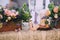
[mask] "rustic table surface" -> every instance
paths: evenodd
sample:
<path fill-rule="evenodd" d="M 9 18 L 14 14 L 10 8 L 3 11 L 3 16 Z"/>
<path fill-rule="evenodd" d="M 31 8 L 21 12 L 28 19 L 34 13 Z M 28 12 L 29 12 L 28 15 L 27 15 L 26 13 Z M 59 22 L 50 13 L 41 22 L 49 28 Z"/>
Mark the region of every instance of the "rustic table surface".
<path fill-rule="evenodd" d="M 52 30 L 44 31 L 38 30 L 40 31 L 22 31 L 24 30 L 17 32 L 10 31 L 8 32 L 0 32 L 0 40 L 60 40 L 60 29 L 54 29 Z"/>

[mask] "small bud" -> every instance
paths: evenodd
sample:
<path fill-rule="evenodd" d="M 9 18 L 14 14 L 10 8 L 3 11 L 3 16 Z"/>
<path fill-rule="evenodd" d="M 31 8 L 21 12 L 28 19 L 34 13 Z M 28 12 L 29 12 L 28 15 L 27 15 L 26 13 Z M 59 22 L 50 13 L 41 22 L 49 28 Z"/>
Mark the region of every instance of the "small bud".
<path fill-rule="evenodd" d="M 11 17 L 8 17 L 8 20 L 11 20 Z"/>

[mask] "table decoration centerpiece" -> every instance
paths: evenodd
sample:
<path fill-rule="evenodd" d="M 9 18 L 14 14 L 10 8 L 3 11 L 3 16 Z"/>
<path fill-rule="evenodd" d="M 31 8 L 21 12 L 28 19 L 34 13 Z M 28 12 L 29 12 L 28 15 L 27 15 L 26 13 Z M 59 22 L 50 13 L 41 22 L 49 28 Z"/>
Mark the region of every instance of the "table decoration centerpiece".
<path fill-rule="evenodd" d="M 46 10 L 46 12 L 45 12 L 45 18 L 42 18 L 42 20 L 40 26 L 43 26 L 41 24 L 44 23 L 44 26 L 42 27 L 43 29 L 48 29 L 48 28 L 51 28 L 52 29 L 52 28 L 57 28 L 57 26 L 59 23 L 60 22 L 60 6 L 55 6 L 54 3 L 51 3 L 48 5 L 49 10 Z M 43 20 L 44 20 L 44 21 Z M 42 22 L 43 21 L 43 22 Z"/>
<path fill-rule="evenodd" d="M 0 6 L 0 25 L 1 23 L 0 28 L 0 32 L 5 31 L 14 31 L 15 29 L 19 30 L 17 29 L 22 29 L 22 20 L 26 22 L 28 22 L 31 17 L 28 7 L 26 3 L 24 3 L 22 7 L 23 8 L 12 8 L 6 9 L 8 8 L 2 8 L 4 7 Z"/>

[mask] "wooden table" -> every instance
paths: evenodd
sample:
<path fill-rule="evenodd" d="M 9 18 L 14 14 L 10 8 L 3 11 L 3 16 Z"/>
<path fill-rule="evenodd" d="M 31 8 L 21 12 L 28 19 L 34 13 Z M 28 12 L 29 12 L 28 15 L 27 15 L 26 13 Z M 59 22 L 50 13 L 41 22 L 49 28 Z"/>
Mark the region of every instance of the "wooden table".
<path fill-rule="evenodd" d="M 42 31 L 25 31 L 13 32 L 5 32 L 1 33 L 0 31 L 0 40 L 60 40 L 60 29 L 52 29 L 54 30 Z"/>

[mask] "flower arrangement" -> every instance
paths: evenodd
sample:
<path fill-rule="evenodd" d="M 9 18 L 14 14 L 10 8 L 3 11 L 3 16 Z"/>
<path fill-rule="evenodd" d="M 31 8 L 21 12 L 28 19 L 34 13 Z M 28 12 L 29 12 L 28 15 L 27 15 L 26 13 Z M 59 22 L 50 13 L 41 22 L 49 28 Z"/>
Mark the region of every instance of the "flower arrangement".
<path fill-rule="evenodd" d="M 7 29 L 9 25 L 11 27 L 16 26 L 20 27 L 22 24 L 22 20 L 26 22 L 28 22 L 31 17 L 28 6 L 25 2 L 22 7 L 23 8 L 12 8 L 6 9 L 8 8 L 2 8 L 4 7 L 0 6 L 0 28 L 4 27 L 3 26 L 7 27 Z M 21 27 L 21 29 L 22 29 L 22 28 Z M 2 29 L 2 31 L 3 31 L 3 30 Z M 7 26 L 6 26 L 6 25 L 7 25 Z"/>
<path fill-rule="evenodd" d="M 48 5 L 49 11 L 51 12 L 50 17 L 52 17 L 52 19 L 57 18 L 59 18 L 60 16 L 60 6 L 56 6 L 52 3 Z"/>
<path fill-rule="evenodd" d="M 51 21 L 52 19 L 50 26 L 52 27 L 57 25 L 60 19 L 60 6 L 55 6 L 54 3 L 52 3 L 48 5 L 49 11 L 52 13 L 48 16 L 51 17 Z"/>
<path fill-rule="evenodd" d="M 45 18 L 42 19 L 41 23 L 44 23 L 44 26 L 47 28 L 48 27 L 52 28 L 56 26 L 58 24 L 58 20 L 60 20 L 60 6 L 56 6 L 52 3 L 51 2 L 48 6 L 49 10 L 46 10 L 45 14 Z"/>
<path fill-rule="evenodd" d="M 31 17 L 28 7 L 26 3 L 24 3 L 22 7 L 23 8 L 19 8 L 15 9 L 14 8 L 10 9 L 4 8 L 1 6 L 0 7 L 0 22 L 7 22 L 11 21 L 15 22 L 23 20 L 24 21 L 29 21 L 29 20 Z"/>
<path fill-rule="evenodd" d="M 0 22 L 7 22 L 17 18 L 18 15 L 19 17 L 19 15 L 18 11 L 14 10 L 5 9 L 0 6 L 0 11 L 1 9 L 0 14 Z"/>

